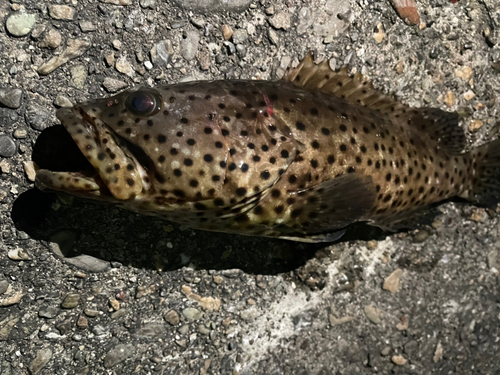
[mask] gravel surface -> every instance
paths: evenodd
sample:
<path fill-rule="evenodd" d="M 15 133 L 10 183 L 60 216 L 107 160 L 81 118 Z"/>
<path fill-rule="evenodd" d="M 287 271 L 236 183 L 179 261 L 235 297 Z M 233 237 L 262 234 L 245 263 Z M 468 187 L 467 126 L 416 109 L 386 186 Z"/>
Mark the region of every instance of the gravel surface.
<path fill-rule="evenodd" d="M 306 244 L 195 231 L 154 218 L 144 217 L 109 206 L 40 192 L 33 188 L 33 160 L 40 166 L 63 170 L 82 161 L 67 134 L 57 122 L 54 110 L 142 83 L 151 85 L 205 79 L 279 79 L 290 62 L 295 63 L 310 50 L 318 61 L 329 58 L 332 68 L 346 65 L 372 78 L 381 91 L 394 93 L 412 106 L 431 106 L 463 113 L 462 125 L 472 147 L 497 136 L 500 105 L 500 8 L 495 0 L 417 0 L 417 10 L 396 8 L 406 1 L 338 0 L 280 1 L 122 0 L 69 0 L 65 4 L 13 0 L 0 2 L 0 239 L 0 374 L 375 374 L 500 374 L 500 227 L 498 211 L 479 209 L 459 201 L 444 203 L 432 224 L 418 231 L 389 234 L 362 226 L 352 227 L 341 241 L 332 245 Z"/>

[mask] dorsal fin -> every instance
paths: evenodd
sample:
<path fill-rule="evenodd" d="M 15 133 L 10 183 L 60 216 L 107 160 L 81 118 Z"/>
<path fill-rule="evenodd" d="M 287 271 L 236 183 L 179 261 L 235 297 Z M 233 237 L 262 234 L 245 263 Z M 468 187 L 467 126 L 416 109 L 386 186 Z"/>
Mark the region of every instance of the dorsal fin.
<path fill-rule="evenodd" d="M 352 104 L 357 104 L 388 115 L 395 121 L 415 126 L 420 130 L 425 132 L 443 148 L 452 154 L 460 153 L 465 146 L 465 137 L 463 131 L 458 125 L 459 118 L 458 114 L 431 108 L 411 108 L 391 95 L 387 95 L 374 88 L 372 82 L 360 73 L 350 76 L 346 67 L 336 71 L 332 70 L 327 60 L 315 65 L 311 53 L 309 52 L 296 68 L 289 66 L 282 79 L 309 90 L 318 90 L 327 94 L 332 94 Z"/>

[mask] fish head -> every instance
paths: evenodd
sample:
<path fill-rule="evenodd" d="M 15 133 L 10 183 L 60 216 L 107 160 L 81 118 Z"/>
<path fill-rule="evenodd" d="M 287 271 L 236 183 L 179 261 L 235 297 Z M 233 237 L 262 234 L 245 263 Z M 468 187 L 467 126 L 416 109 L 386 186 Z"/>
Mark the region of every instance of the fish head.
<path fill-rule="evenodd" d="M 198 201 L 213 197 L 220 190 L 224 180 L 225 167 L 229 151 L 215 116 L 211 119 L 209 107 L 202 111 L 191 101 L 173 97 L 166 88 L 138 87 L 108 98 L 95 100 L 58 110 L 57 116 L 95 171 L 82 173 L 38 171 L 36 181 L 38 188 L 63 191 L 76 195 L 104 200 L 155 202 L 168 210 L 168 206 L 188 201 Z"/>

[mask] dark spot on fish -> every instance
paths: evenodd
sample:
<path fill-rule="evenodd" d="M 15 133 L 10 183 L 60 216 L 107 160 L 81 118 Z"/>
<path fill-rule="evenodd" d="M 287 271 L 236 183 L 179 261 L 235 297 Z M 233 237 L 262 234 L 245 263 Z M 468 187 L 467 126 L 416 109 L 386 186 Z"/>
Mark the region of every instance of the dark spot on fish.
<path fill-rule="evenodd" d="M 239 197 L 245 196 L 247 191 L 246 188 L 241 187 L 236 189 L 236 195 L 241 196 Z"/>
<path fill-rule="evenodd" d="M 161 174 L 157 173 L 155 174 L 155 178 L 158 182 L 163 183 L 165 182 L 165 179 Z"/>
<path fill-rule="evenodd" d="M 284 209 L 283 205 L 279 205 L 275 207 L 274 210 L 277 214 L 281 214 L 284 210 Z"/>
<path fill-rule="evenodd" d="M 179 169 L 174 169 L 174 175 L 178 177 L 182 176 L 182 171 Z"/>
<path fill-rule="evenodd" d="M 204 161 L 207 162 L 212 162 L 213 160 L 213 156 L 209 154 L 205 154 L 204 157 Z"/>
<path fill-rule="evenodd" d="M 298 130 L 304 131 L 306 127 L 305 128 L 305 124 L 299 121 L 297 123 L 296 121 L 296 126 Z"/>
<path fill-rule="evenodd" d="M 330 155 L 327 157 L 327 161 L 329 164 L 333 164 L 335 162 L 335 158 L 334 155 Z"/>
<path fill-rule="evenodd" d="M 186 124 L 190 121 L 188 119 L 183 117 L 180 121 L 182 122 L 180 123 Z"/>
<path fill-rule="evenodd" d="M 259 205 L 254 208 L 254 212 L 256 215 L 260 215 L 262 214 L 264 210 L 263 210 L 262 206 Z"/>
<path fill-rule="evenodd" d="M 178 150 L 175 148 L 171 148 L 170 153 L 172 155 L 176 155 L 178 154 Z"/>
<path fill-rule="evenodd" d="M 244 163 L 240 166 L 242 167 L 240 168 L 243 173 L 246 173 L 247 172 L 249 168 L 248 164 Z"/>
<path fill-rule="evenodd" d="M 317 168 L 318 166 L 318 161 L 314 159 L 310 161 L 310 163 L 313 168 Z"/>
<path fill-rule="evenodd" d="M 161 163 L 163 163 L 165 160 L 166 159 L 164 155 L 161 155 L 158 157 L 158 161 Z M 175 150 L 174 148 L 173 150 Z"/>
<path fill-rule="evenodd" d="M 320 145 L 318 141 L 314 140 L 311 144 L 311 146 L 315 149 L 319 149 L 320 147 Z"/>
<path fill-rule="evenodd" d="M 220 142 L 219 141 L 215 142 L 215 147 L 218 148 L 222 148 L 223 146 L 224 145 Z"/>
<path fill-rule="evenodd" d="M 270 178 L 270 172 L 266 170 L 262 172 L 261 173 L 260 175 L 261 179 L 266 180 Z"/>
<path fill-rule="evenodd" d="M 197 143 L 196 142 L 194 139 L 188 139 L 187 142 L 188 145 L 193 146 Z"/>
<path fill-rule="evenodd" d="M 183 162 L 185 166 L 192 166 L 193 164 L 193 163 L 192 159 L 188 158 L 184 159 L 184 162 Z"/>

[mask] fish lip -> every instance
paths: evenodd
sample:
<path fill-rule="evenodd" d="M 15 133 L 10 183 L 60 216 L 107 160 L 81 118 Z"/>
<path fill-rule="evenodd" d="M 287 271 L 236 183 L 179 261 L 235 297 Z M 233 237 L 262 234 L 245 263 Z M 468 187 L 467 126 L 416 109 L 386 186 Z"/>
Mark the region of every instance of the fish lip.
<path fill-rule="evenodd" d="M 109 185 L 109 181 L 104 174 L 102 168 L 92 160 L 85 148 L 85 143 L 78 136 L 88 134 L 91 138 L 85 137 L 89 142 L 93 142 L 95 149 L 99 151 L 109 148 L 112 143 L 123 152 L 129 164 L 133 164 L 134 169 L 140 177 L 137 182 L 141 182 L 141 189 L 146 188 L 144 178 L 147 173 L 137 159 L 131 150 L 122 143 L 118 134 L 99 116 L 94 117 L 87 112 L 85 104 L 78 104 L 70 108 L 62 108 L 57 111 L 56 116 L 68 132 L 82 154 L 89 161 L 93 168 L 94 175 L 87 178 L 99 186 L 99 190 L 89 191 L 70 192 L 71 194 L 99 199 L 100 198 L 122 200 L 129 198 L 119 197 L 114 193 Z M 108 142 L 105 147 L 101 142 L 104 133 L 108 133 Z M 80 133 L 80 129 L 84 130 L 84 133 Z M 89 171 L 81 171 L 83 174 Z M 78 129 L 78 134 L 75 129 Z"/>

